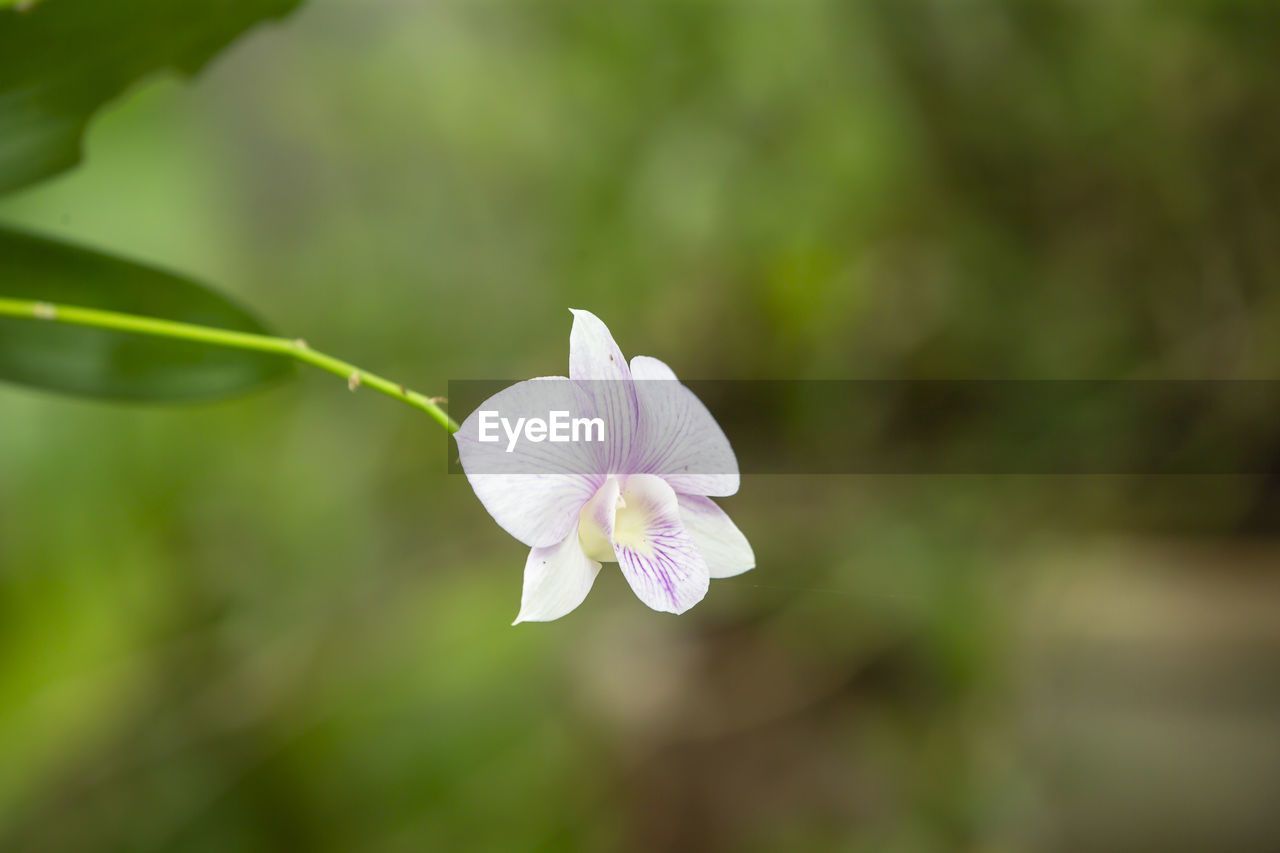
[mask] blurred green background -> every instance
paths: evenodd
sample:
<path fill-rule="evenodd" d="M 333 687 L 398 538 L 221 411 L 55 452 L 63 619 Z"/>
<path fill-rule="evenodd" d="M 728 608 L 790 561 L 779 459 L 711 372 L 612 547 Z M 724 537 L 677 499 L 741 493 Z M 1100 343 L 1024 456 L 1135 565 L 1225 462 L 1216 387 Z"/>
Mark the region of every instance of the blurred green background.
<path fill-rule="evenodd" d="M 760 564 L 679 619 L 647 611 L 609 566 L 584 605 L 559 623 L 513 627 L 526 550 L 493 524 L 460 476 L 448 475 L 441 430 L 420 413 L 315 371 L 246 400 L 179 408 L 107 405 L 0 387 L 0 850 L 573 850 L 936 851 L 1280 849 L 1280 477 L 751 477 L 723 504 L 752 541 Z M 239 298 L 281 331 L 430 394 L 451 380 L 562 373 L 573 306 L 602 316 L 626 354 L 654 354 L 693 378 L 1269 378 L 1280 375 L 1279 7 L 1265 0 L 958 0 L 652 0 L 622 3 L 310 0 L 288 19 L 249 32 L 192 81 L 152 76 L 97 117 L 79 169 L 0 201 L 0 220 L 187 273 Z M 1280 471 L 1280 431 L 1257 469 Z"/>

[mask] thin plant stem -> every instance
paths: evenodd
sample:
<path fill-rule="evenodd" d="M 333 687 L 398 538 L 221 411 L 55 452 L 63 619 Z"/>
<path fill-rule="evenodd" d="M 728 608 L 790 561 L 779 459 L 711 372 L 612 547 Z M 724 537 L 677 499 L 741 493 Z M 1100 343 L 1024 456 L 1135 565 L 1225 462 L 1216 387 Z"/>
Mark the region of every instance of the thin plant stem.
<path fill-rule="evenodd" d="M 363 386 L 370 387 L 424 412 L 451 434 L 460 428 L 438 404 L 440 398 L 428 397 L 349 363 L 312 349 L 304 341 L 229 330 L 118 312 L 37 301 L 0 298 L 0 316 L 13 317 L 198 342 L 211 345 L 289 357 L 345 378 L 351 391 Z"/>

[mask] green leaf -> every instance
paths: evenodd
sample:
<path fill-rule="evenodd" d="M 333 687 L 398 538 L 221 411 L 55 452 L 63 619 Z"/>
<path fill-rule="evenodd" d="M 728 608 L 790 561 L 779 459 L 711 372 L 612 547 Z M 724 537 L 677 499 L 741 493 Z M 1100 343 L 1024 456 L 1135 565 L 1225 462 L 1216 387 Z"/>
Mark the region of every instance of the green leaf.
<path fill-rule="evenodd" d="M 257 389 L 290 375 L 294 365 L 285 358 L 201 344 L 18 318 L 0 318 L 0 379 L 66 393 L 117 400 L 178 402 L 220 398 Z M 0 296 L 103 309 L 260 334 L 271 334 L 250 315 L 222 296 L 186 278 L 96 252 L 0 228 Z"/>
<path fill-rule="evenodd" d="M 300 0 L 47 0 L 31 5 L 0 6 L 0 193 L 11 191 L 70 168 L 80 160 L 82 136 L 93 113 L 141 77 L 156 70 L 172 68 L 191 75 L 235 37 L 260 20 L 285 14 L 297 5 Z"/>

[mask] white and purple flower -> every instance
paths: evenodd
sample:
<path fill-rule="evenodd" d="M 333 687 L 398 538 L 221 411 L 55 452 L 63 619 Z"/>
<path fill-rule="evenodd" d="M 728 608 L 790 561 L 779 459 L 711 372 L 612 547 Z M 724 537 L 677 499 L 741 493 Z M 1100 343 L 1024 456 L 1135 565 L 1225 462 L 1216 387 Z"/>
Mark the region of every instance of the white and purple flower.
<path fill-rule="evenodd" d="M 468 417 L 456 434 L 460 462 L 478 498 L 500 526 L 531 549 L 525 568 L 522 602 L 516 621 L 550 621 L 569 613 L 584 600 L 603 562 L 617 562 L 637 597 L 654 610 L 681 614 L 704 598 L 711 578 L 732 577 L 755 567 L 754 553 L 742 532 L 709 497 L 733 495 L 739 488 L 738 464 L 728 441 L 712 415 L 664 362 L 639 355 L 628 365 L 605 324 L 589 311 L 573 310 L 569 377 L 546 377 L 520 382 L 496 394 Z M 558 409 L 601 418 L 606 423 L 602 441 L 523 443 L 513 454 L 505 444 L 479 441 L 479 411 L 519 412 Z"/>

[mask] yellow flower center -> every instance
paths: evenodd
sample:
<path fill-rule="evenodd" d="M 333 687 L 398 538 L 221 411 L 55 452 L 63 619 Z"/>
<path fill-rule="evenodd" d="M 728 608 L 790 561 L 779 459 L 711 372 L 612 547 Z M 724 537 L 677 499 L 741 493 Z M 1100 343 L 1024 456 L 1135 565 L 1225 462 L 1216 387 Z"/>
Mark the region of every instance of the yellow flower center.
<path fill-rule="evenodd" d="M 634 499 L 628 504 L 626 487 L 619 489 L 614 479 L 610 478 L 584 506 L 580 512 L 578 535 L 583 552 L 596 562 L 617 562 L 614 544 L 646 554 L 650 552 L 646 531 L 650 518 L 642 500 Z M 611 542 L 605 525 L 601 523 L 602 518 L 607 518 L 609 514 L 613 514 L 613 536 Z M 611 498 L 614 502 L 611 507 L 606 505 Z"/>

